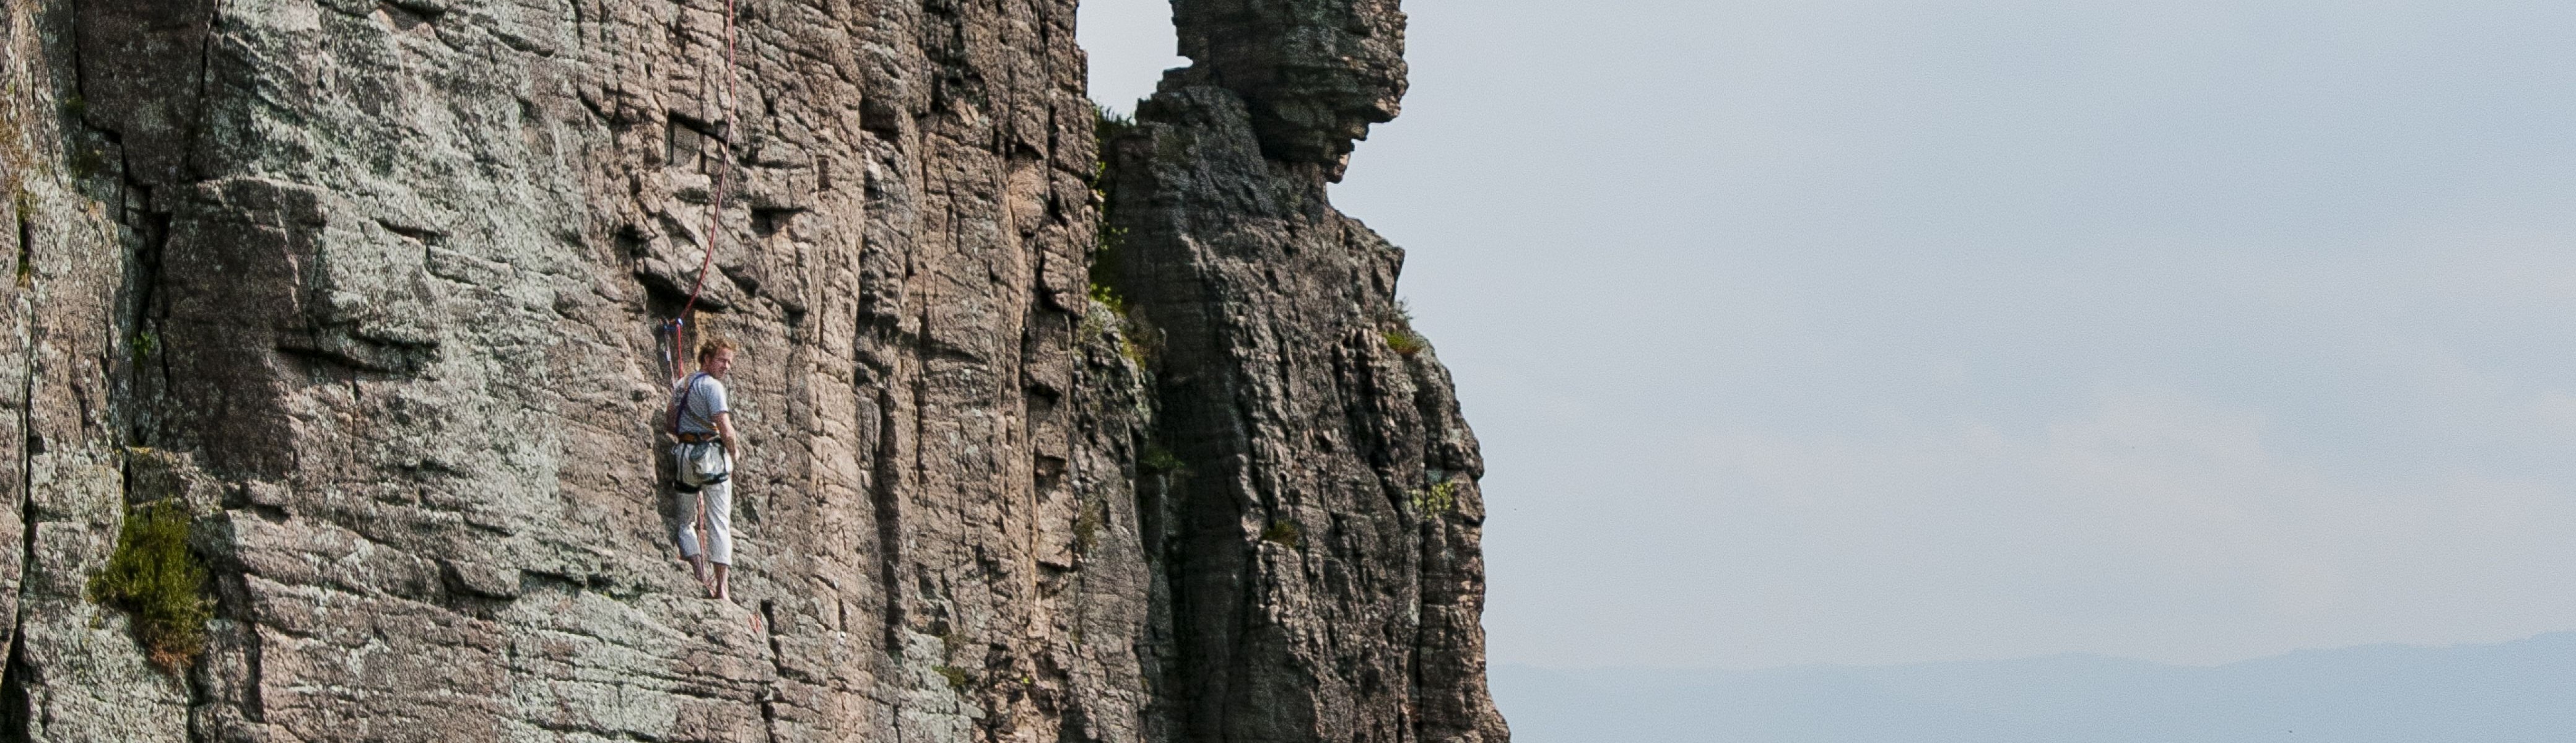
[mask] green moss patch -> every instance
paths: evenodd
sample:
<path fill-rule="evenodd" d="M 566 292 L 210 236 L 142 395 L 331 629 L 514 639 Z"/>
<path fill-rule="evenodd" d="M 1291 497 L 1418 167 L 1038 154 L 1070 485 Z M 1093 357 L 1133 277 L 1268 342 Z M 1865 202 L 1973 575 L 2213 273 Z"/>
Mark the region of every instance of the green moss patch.
<path fill-rule="evenodd" d="M 132 618 L 134 631 L 155 664 L 175 672 L 202 654 L 211 609 L 204 593 L 209 571 L 187 545 L 192 518 L 185 508 L 172 501 L 161 501 L 134 508 L 128 514 L 107 567 L 92 578 L 88 590 L 93 601 L 125 611 Z"/>

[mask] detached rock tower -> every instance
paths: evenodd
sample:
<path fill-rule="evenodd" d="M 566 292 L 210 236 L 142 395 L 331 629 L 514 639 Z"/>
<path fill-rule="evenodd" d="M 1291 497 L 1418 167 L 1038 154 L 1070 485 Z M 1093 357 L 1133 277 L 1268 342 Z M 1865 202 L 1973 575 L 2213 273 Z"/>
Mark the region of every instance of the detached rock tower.
<path fill-rule="evenodd" d="M 15 261 L 0 313 L 0 577 L 0 741 L 971 741 L 1197 743 L 1502 743 L 1508 737 L 1483 685 L 1480 459 L 1442 369 L 1392 301 L 1402 253 L 1325 201 L 1355 138 L 1394 115 L 1405 83 L 1396 0 L 1174 0 L 1188 69 L 1174 71 L 1131 123 L 1103 124 L 1086 97 L 1073 0 L 735 0 L 738 67 L 725 79 L 725 0 L 14 0 L 0 10 L 0 257 Z M 738 604 L 704 599 L 675 557 L 659 417 L 669 374 L 654 324 L 680 310 L 709 241 L 717 248 L 695 326 L 741 343 L 734 399 L 750 447 L 737 488 Z M 104 589 L 112 565 L 202 569 L 201 608 L 176 593 L 161 613 Z M 155 513 L 186 514 L 186 549 L 151 553 L 136 531 Z"/>

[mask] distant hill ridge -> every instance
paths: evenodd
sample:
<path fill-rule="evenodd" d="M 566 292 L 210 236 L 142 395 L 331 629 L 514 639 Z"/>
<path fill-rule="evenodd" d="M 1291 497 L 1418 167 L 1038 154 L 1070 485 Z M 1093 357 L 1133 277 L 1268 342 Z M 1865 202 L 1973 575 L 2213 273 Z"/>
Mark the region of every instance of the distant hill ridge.
<path fill-rule="evenodd" d="M 2499 644 L 2432 647 L 2381 645 L 2309 651 L 2212 667 L 2175 666 L 2089 655 L 1872 667 L 1813 666 L 1753 671 L 1610 669 L 1556 670 L 1501 664 L 1492 669 L 1493 689 L 1520 743 L 1608 743 L 1615 741 L 1806 743 L 2001 743 L 2005 742 L 2162 743 L 2281 741 L 2384 743 L 2576 741 L 2576 631 Z"/>

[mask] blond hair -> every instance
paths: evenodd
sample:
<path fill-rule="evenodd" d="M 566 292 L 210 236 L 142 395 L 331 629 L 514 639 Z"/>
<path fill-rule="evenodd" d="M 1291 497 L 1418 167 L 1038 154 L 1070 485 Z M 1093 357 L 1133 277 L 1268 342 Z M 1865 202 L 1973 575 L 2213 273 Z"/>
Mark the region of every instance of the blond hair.
<path fill-rule="evenodd" d="M 696 358 L 703 362 L 721 352 L 738 350 L 737 345 L 729 339 L 721 337 L 713 337 L 701 341 Z"/>

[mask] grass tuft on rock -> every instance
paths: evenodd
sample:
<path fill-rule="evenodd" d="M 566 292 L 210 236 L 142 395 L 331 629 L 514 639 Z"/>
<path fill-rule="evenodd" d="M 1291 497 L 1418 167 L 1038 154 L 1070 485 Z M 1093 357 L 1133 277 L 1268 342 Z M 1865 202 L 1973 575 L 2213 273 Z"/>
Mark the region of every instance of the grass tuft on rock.
<path fill-rule="evenodd" d="M 1293 520 L 1278 520 L 1270 523 L 1260 536 L 1263 540 L 1294 549 L 1302 546 L 1302 531 Z"/>
<path fill-rule="evenodd" d="M 171 501 L 160 501 L 132 509 L 126 518 L 108 566 L 90 579 L 89 592 L 93 601 L 129 613 L 136 634 L 153 663 L 175 673 L 203 653 L 205 626 L 212 614 L 203 594 L 209 571 L 187 545 L 192 518 L 183 506 Z"/>
<path fill-rule="evenodd" d="M 1427 339 L 1408 328 L 1383 330 L 1383 339 L 1389 348 L 1399 354 L 1406 356 L 1413 356 L 1430 347 Z"/>
<path fill-rule="evenodd" d="M 1400 355 L 1413 356 L 1430 347 L 1429 341 L 1413 329 L 1414 319 L 1406 303 L 1399 300 L 1386 310 L 1381 318 L 1381 336 L 1388 347 Z"/>

